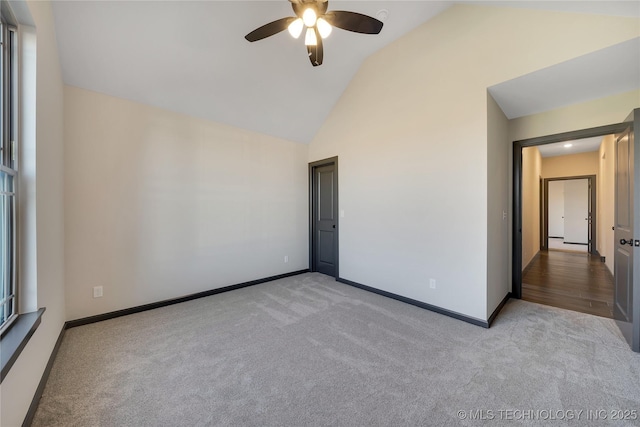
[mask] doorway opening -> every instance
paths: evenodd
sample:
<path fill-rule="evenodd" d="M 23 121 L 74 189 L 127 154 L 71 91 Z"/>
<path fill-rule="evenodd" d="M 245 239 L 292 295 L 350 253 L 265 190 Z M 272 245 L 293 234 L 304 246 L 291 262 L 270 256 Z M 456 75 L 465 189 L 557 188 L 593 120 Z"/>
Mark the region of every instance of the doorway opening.
<path fill-rule="evenodd" d="M 338 156 L 310 163 L 309 164 L 309 271 L 325 274 L 337 278 L 339 277 L 339 251 L 338 238 L 339 234 L 338 213 Z"/>
<path fill-rule="evenodd" d="M 597 256 L 598 222 L 597 211 L 605 207 L 597 206 L 597 184 L 596 175 L 586 175 L 584 176 L 543 178 L 541 201 L 541 209 L 542 215 L 540 219 L 542 238 L 540 244 L 540 250 L 561 250 L 593 254 Z M 605 208 L 613 211 L 613 203 Z"/>
<path fill-rule="evenodd" d="M 604 263 L 598 251 L 607 238 L 611 241 L 608 247 L 612 247 L 613 232 L 605 233 L 598 226 L 598 213 L 603 217 L 603 222 L 613 226 L 613 200 L 606 199 L 596 192 L 599 180 L 608 193 L 613 193 L 614 169 L 611 164 L 613 160 L 614 136 L 610 135 L 536 147 L 529 147 L 523 150 L 523 194 L 524 198 L 523 227 L 523 254 L 522 299 L 533 302 L 613 319 L 613 296 L 614 288 L 612 272 Z M 539 217 L 532 212 L 526 213 L 537 203 L 541 204 Z M 533 236 L 538 227 L 541 233 L 539 243 Z M 599 158 L 608 154 L 608 164 Z M 539 177 L 539 188 L 534 178 Z M 598 241 L 599 232 L 603 237 Z"/>
<path fill-rule="evenodd" d="M 611 216 L 598 228 L 598 213 L 603 206 L 598 206 L 596 189 L 601 178 L 589 172 L 575 173 L 578 168 L 562 156 L 562 152 L 547 157 L 559 156 L 553 168 L 550 158 L 548 170 L 542 171 L 542 166 L 535 172 L 523 175 L 527 165 L 525 150 L 533 147 L 542 151 L 548 148 L 570 146 L 569 141 L 573 142 L 587 138 L 595 139 L 599 146 L 603 137 L 623 131 L 629 125 L 620 124 L 514 142 L 514 183 L 513 296 L 530 301 L 605 317 L 613 318 L 614 282 L 611 268 L 606 266 L 598 248 L 606 244 L 609 251 L 613 246 L 613 233 L 608 234 L 598 245 L 597 237 L 608 224 L 610 231 L 613 224 Z M 591 149 L 585 156 L 598 161 L 600 153 Z M 527 188 L 535 188 L 537 195 L 526 194 L 526 182 L 528 177 L 529 181 Z M 539 231 L 531 228 L 532 218 L 536 220 Z M 611 212 L 615 209 L 612 198 L 607 206 Z M 542 154 L 538 154 L 538 163 L 543 164 Z M 538 211 L 534 214 L 529 212 L 533 207 Z M 528 198 L 530 207 L 525 206 Z"/>
<path fill-rule="evenodd" d="M 513 142 L 513 185 L 512 296 L 520 299 L 523 295 L 523 214 L 523 152 L 526 148 L 546 145 L 561 142 L 599 136 L 613 135 L 614 147 L 612 155 L 615 178 L 614 191 L 614 211 L 613 242 L 609 252 L 613 254 L 613 318 L 623 336 L 633 351 L 640 352 L 640 238 L 640 216 L 637 211 L 637 205 L 640 200 L 640 168 L 639 164 L 640 155 L 640 139 L 635 138 L 635 130 L 640 128 L 640 107 L 633 110 L 622 123 Z M 537 183 L 539 177 L 535 177 Z"/>

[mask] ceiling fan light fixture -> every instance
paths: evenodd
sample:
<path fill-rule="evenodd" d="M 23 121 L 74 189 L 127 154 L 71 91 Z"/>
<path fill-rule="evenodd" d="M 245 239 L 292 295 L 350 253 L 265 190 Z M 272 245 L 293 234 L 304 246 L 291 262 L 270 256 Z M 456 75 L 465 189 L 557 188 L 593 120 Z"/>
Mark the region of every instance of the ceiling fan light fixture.
<path fill-rule="evenodd" d="M 317 17 L 316 13 L 314 9 L 310 7 L 305 10 L 302 17 L 304 24 L 308 27 L 313 27 L 316 23 Z"/>
<path fill-rule="evenodd" d="M 298 18 L 289 24 L 288 29 L 289 32 L 291 36 L 297 39 L 299 38 L 302 32 L 304 25 L 304 23 L 302 19 Z"/>
<path fill-rule="evenodd" d="M 308 46 L 316 46 L 317 44 L 317 38 L 315 32 L 313 28 L 307 28 L 307 29 L 305 37 L 305 45 Z"/>
<path fill-rule="evenodd" d="M 281 18 L 263 25 L 245 35 L 245 39 L 250 42 L 255 42 L 288 30 L 292 37 L 298 39 L 306 27 L 305 42 L 308 58 L 314 67 L 322 65 L 324 56 L 323 40 L 331 34 L 334 26 L 343 30 L 363 34 L 379 34 L 384 24 L 381 20 L 360 13 L 340 10 L 327 12 L 329 0 L 289 0 L 295 16 Z M 382 10 L 378 15 L 383 20 L 386 16 Z"/>
<path fill-rule="evenodd" d="M 327 38 L 331 33 L 332 31 L 332 27 L 326 20 L 322 18 L 318 18 L 316 22 L 317 27 L 321 37 L 323 39 Z"/>

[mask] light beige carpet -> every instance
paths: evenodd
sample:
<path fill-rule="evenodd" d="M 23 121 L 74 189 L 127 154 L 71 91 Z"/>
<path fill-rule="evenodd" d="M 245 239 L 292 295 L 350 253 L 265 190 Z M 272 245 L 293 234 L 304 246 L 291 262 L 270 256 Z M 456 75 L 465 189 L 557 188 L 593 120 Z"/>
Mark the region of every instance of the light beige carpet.
<path fill-rule="evenodd" d="M 631 411 L 640 409 L 640 355 L 631 352 L 611 320 L 515 300 L 510 301 L 489 330 L 335 282 L 332 278 L 318 274 L 305 274 L 176 305 L 67 330 L 33 424 L 39 426 L 305 426 L 309 425 L 374 426 L 510 425 L 545 420 L 554 426 L 615 425 L 640 425 L 638 420 L 611 421 L 613 411 Z M 594 420 L 595 411 L 606 411 L 608 420 Z"/>

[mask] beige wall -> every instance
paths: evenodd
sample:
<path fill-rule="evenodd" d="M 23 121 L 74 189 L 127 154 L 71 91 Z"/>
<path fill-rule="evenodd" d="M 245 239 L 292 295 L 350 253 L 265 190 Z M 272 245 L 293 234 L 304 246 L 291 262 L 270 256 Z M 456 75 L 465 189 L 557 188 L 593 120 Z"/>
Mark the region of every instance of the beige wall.
<path fill-rule="evenodd" d="M 31 21 L 35 24 L 35 31 L 24 29 L 28 34 L 36 36 L 38 41 L 27 38 L 28 44 L 22 46 L 27 56 L 25 65 L 33 65 L 36 69 L 28 70 L 35 82 L 25 94 L 25 102 L 30 105 L 30 111 L 26 111 L 21 128 L 22 136 L 33 139 L 29 148 L 20 155 L 28 157 L 29 171 L 23 184 L 28 190 L 22 189 L 20 195 L 25 197 L 22 201 L 28 208 L 20 207 L 20 220 L 28 225 L 28 238 L 21 242 L 28 247 L 21 247 L 21 254 L 27 254 L 29 259 L 22 259 L 21 278 L 26 275 L 30 284 L 24 296 L 27 308 L 46 307 L 42 322 L 5 378 L 0 386 L 0 425 L 10 427 L 21 426 L 65 319 L 64 284 L 64 271 L 63 172 L 64 168 L 63 151 L 63 89 L 50 2 L 32 1 L 15 5 L 24 13 L 19 19 L 21 23 Z M 37 63 L 33 61 L 37 54 Z"/>
<path fill-rule="evenodd" d="M 509 121 L 491 95 L 487 92 L 487 188 L 495 191 L 487 191 L 487 312 L 489 316 L 496 308 L 511 289 L 510 275 L 511 267 L 510 261 L 509 216 L 510 207 L 508 194 L 510 177 L 508 171 L 509 159 L 508 142 L 508 131 Z"/>
<path fill-rule="evenodd" d="M 597 225 L 598 229 L 597 240 L 597 248 L 600 255 L 605 257 L 605 262 L 608 269 L 613 275 L 614 251 L 615 246 L 614 235 L 614 231 L 612 228 L 615 224 L 614 214 L 615 210 L 615 138 L 612 134 L 603 138 L 598 154 L 599 160 L 597 194 L 598 204 L 597 215 Z"/>
<path fill-rule="evenodd" d="M 197 119 L 117 98 L 66 86 L 65 91 L 65 169 L 66 283 L 67 319 L 74 319 L 308 268 L 307 146 L 215 123 Z M 93 299 L 93 286 L 104 286 L 104 297 Z"/>
<path fill-rule="evenodd" d="M 536 256 L 540 249 L 540 181 L 542 166 L 542 158 L 537 147 L 528 147 L 523 149 L 522 158 L 522 269 L 524 270 L 532 259 Z"/>
<path fill-rule="evenodd" d="M 340 275 L 345 278 L 483 320 L 488 318 L 488 250 L 488 197 L 498 200 L 509 196 L 502 187 L 488 188 L 488 170 L 487 87 L 638 36 L 640 29 L 637 19 L 462 5 L 456 5 L 370 57 L 364 63 L 310 145 L 310 161 L 338 155 L 340 159 L 340 208 L 345 211 L 340 233 Z M 429 289 L 429 278 L 436 278 L 437 289 Z"/>
<path fill-rule="evenodd" d="M 542 178 L 570 177 L 588 175 L 598 175 L 599 159 L 598 152 L 589 152 L 570 155 L 542 158 Z"/>
<path fill-rule="evenodd" d="M 573 105 L 537 114 L 510 120 L 510 139 L 514 141 L 578 130 L 619 123 L 623 122 L 633 109 L 640 107 L 640 90 L 628 92 L 594 100 Z"/>

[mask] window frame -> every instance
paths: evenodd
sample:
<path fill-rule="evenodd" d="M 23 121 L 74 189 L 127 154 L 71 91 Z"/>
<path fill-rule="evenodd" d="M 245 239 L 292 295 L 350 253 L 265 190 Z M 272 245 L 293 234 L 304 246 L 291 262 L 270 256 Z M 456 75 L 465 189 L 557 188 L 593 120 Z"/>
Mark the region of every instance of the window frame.
<path fill-rule="evenodd" d="M 22 106 L 22 94 L 27 94 L 26 102 L 32 106 L 33 111 L 27 111 L 28 119 L 35 119 L 35 98 L 31 99 L 31 91 L 35 94 L 36 86 L 35 76 L 23 74 L 27 70 L 31 73 L 35 73 L 35 63 L 28 62 L 27 66 L 23 68 L 23 47 L 21 37 L 23 31 L 9 3 L 5 0 L 0 0 L 0 19 L 4 28 L 12 32 L 11 55 L 11 67 L 12 75 L 10 87 L 12 96 L 8 98 L 4 96 L 6 92 L 0 93 L 1 115 L 6 112 L 5 106 L 12 107 L 12 114 L 8 116 L 11 133 L 5 133 L 5 128 L 0 128 L 0 144 L 4 141 L 12 141 L 5 152 L 11 152 L 11 160 L 9 167 L 5 165 L 1 168 L 8 168 L 13 176 L 12 219 L 13 238 L 12 243 L 12 283 L 14 295 L 13 303 L 14 315 L 12 323 L 5 322 L 0 332 L 0 384 L 2 383 L 41 323 L 41 319 L 46 308 L 42 307 L 32 312 L 26 312 L 26 302 L 20 298 L 28 293 L 21 293 L 23 285 L 20 275 L 21 261 L 20 255 L 21 247 L 20 233 L 18 229 L 21 225 L 21 214 L 24 207 L 18 202 L 26 200 L 20 198 L 21 176 L 20 166 L 21 136 L 21 130 L 24 125 L 20 116 Z M 7 66 L 6 57 L 3 57 L 2 64 Z M 35 224 L 31 224 L 33 230 L 35 234 Z M 2 77 L 8 75 L 3 70 Z M 3 48 L 0 57 L 6 52 Z M 35 132 L 32 138 L 35 145 Z M 0 164 L 4 163 L 0 155 Z M 4 135 L 13 137 L 7 139 Z M 23 13 L 23 19 L 27 19 Z M 0 88 L 6 87 L 0 84 Z"/>
<path fill-rule="evenodd" d="M 5 182 L 0 189 L 0 197 L 6 197 L 9 204 L 7 219 L 7 223 L 0 224 L 5 229 L 8 242 L 7 246 L 1 249 L 6 250 L 8 255 L 2 257 L 2 262 L 7 264 L 2 266 L 2 273 L 9 284 L 8 291 L 0 301 L 0 305 L 8 307 L 9 315 L 4 318 L 4 310 L 0 310 L 0 336 L 4 335 L 18 318 L 19 314 L 19 289 L 17 277 L 17 239 L 18 231 L 17 226 L 18 162 L 17 149 L 18 107 L 18 34 L 16 26 L 9 24 L 4 13 L 0 15 L 0 38 L 1 42 L 0 65 L 2 72 L 0 90 L 0 101 L 2 105 L 2 113 L 0 117 L 0 170 L 5 177 L 10 176 L 11 188 L 5 188 Z"/>

